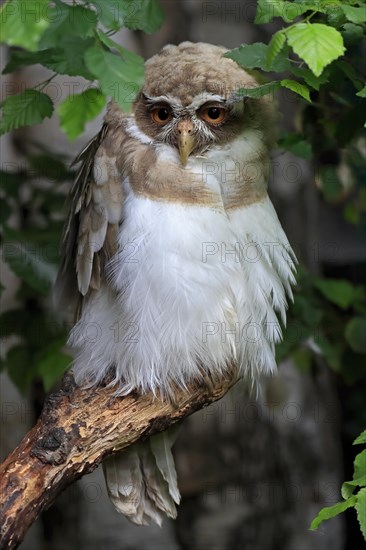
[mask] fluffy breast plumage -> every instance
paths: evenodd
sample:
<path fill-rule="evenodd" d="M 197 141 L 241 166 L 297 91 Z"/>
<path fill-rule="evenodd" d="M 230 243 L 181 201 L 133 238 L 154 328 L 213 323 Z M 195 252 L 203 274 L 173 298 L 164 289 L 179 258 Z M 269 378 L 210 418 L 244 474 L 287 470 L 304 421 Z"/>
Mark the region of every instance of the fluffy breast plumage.
<path fill-rule="evenodd" d="M 100 382 L 112 366 L 117 392 L 123 393 L 136 389 L 167 394 L 175 384 L 182 385 L 201 376 L 203 371 L 214 377 L 222 373 L 230 362 L 237 361 L 242 375 L 253 381 L 275 369 L 273 346 L 281 334 L 275 311 L 285 320 L 286 296 L 292 282 L 293 255 L 270 201 L 266 195 L 246 206 L 227 210 L 222 207 L 165 202 L 136 195 L 126 180 L 123 220 L 118 237 L 118 252 L 107 265 L 107 284 L 87 302 L 80 320 L 71 333 L 70 342 L 77 352 L 74 369 L 78 383 Z"/>

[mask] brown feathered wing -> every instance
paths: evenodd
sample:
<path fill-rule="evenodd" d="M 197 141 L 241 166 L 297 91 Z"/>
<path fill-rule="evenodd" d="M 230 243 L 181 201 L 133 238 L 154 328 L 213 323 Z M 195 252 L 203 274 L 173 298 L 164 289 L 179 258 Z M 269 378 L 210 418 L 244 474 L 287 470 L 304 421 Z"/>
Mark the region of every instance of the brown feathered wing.
<path fill-rule="evenodd" d="M 66 304 L 74 309 L 76 319 L 80 316 L 83 299 L 93 290 L 99 289 L 103 278 L 105 262 L 117 251 L 117 237 L 118 227 L 122 220 L 123 193 L 122 188 L 122 170 L 116 166 L 122 166 L 121 157 L 122 152 L 115 150 L 118 142 L 114 138 L 118 132 L 118 128 L 105 123 L 100 131 L 79 154 L 73 162 L 78 168 L 68 201 L 68 215 L 65 225 L 61 249 L 61 263 L 55 286 L 55 303 L 64 308 Z"/>

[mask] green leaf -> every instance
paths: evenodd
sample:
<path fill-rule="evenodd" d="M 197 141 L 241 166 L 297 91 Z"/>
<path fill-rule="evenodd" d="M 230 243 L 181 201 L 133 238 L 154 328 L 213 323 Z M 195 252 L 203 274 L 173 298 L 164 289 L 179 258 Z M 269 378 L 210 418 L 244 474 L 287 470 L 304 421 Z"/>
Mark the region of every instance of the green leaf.
<path fill-rule="evenodd" d="M 286 41 L 286 35 L 284 31 L 280 30 L 275 33 L 272 37 L 267 49 L 265 63 L 269 67 L 271 67 L 274 60 L 278 55 L 281 51 Z"/>
<path fill-rule="evenodd" d="M 82 39 L 75 36 L 66 36 L 59 44 L 60 47 L 50 48 L 36 52 L 32 52 L 13 50 L 9 61 L 2 73 L 7 74 L 12 72 L 19 67 L 31 65 L 39 63 L 51 70 L 61 74 L 66 74 L 70 76 L 81 76 L 92 81 L 94 77 L 87 68 L 83 57 L 86 50 L 94 44 L 94 38 Z"/>
<path fill-rule="evenodd" d="M 1 199 L 0 208 L 0 224 L 2 225 L 7 221 L 10 216 L 12 212 L 12 210 L 8 202 L 3 198 Z"/>
<path fill-rule="evenodd" d="M 343 512 L 349 508 L 355 506 L 356 500 L 356 496 L 353 496 L 345 501 L 337 503 L 330 507 L 326 507 L 319 511 L 318 515 L 313 520 L 310 526 L 310 530 L 316 530 L 320 525 L 323 521 L 328 520 Z"/>
<path fill-rule="evenodd" d="M 25 330 L 27 326 L 31 321 L 28 312 L 24 311 L 20 309 L 14 310 L 8 310 L 3 312 L 0 317 L 0 337 L 3 338 L 12 335 L 12 334 L 23 335 Z"/>
<path fill-rule="evenodd" d="M 17 68 L 34 64 L 43 64 L 51 58 L 55 50 L 50 49 L 33 52 L 29 52 L 25 50 L 14 50 L 16 49 L 10 51 L 10 59 L 5 67 L 2 72 L 4 74 L 8 74 L 14 72 Z"/>
<path fill-rule="evenodd" d="M 66 35 L 59 43 L 59 48 L 52 49 L 52 55 L 49 60 L 45 60 L 42 64 L 48 68 L 60 74 L 66 74 L 70 76 L 82 76 L 88 80 L 93 80 L 94 78 L 93 74 L 87 69 L 84 58 L 84 55 L 88 48 L 92 47 L 94 43 L 94 38 L 86 38 L 84 39 L 77 36 L 70 36 Z"/>
<path fill-rule="evenodd" d="M 84 39 L 92 36 L 97 24 L 97 14 L 92 10 L 79 6 L 69 6 L 57 0 L 54 7 L 47 10 L 51 23 L 43 35 L 39 43 L 39 49 L 59 47 L 60 43 L 68 40 L 72 37 L 76 37 Z"/>
<path fill-rule="evenodd" d="M 5 192 L 6 196 L 13 197 L 18 197 L 18 192 L 21 187 L 27 180 L 27 175 L 17 172 L 13 172 L 2 170 L 0 170 L 0 188 Z"/>
<path fill-rule="evenodd" d="M 309 102 L 311 102 L 309 91 L 308 87 L 298 82 L 288 79 L 284 79 L 280 81 L 281 86 L 286 88 L 289 89 L 302 97 Z"/>
<path fill-rule="evenodd" d="M 224 54 L 224 56 L 233 60 L 246 69 L 260 68 L 265 71 L 269 71 L 282 72 L 288 70 L 290 63 L 286 56 L 279 53 L 273 60 L 270 66 L 267 63 L 267 54 L 269 46 L 263 43 L 255 43 L 251 45 L 243 44 L 238 48 L 236 48 Z"/>
<path fill-rule="evenodd" d="M 5 240 L 9 248 L 10 254 L 14 254 L 12 247 L 12 243 L 15 242 L 21 243 L 32 248 L 37 258 L 41 257 L 46 259 L 51 263 L 56 264 L 58 259 L 58 253 L 57 255 L 60 232 L 60 222 L 52 221 L 54 222 L 49 221 L 47 231 L 43 229 L 45 228 L 29 227 L 26 233 L 12 228 L 7 227 L 5 231 Z M 52 245 L 49 248 L 48 245 Z"/>
<path fill-rule="evenodd" d="M 362 101 L 359 101 L 350 108 L 343 108 L 340 112 L 341 114 L 337 118 L 334 135 L 338 143 L 341 148 L 348 146 L 352 140 L 357 139 L 363 132 L 363 128 L 366 117 L 366 102 Z"/>
<path fill-rule="evenodd" d="M 361 478 L 364 478 L 366 474 L 366 449 L 365 449 L 355 457 L 354 464 L 354 471 L 353 480 L 357 480 Z"/>
<path fill-rule="evenodd" d="M 321 189 L 323 193 L 326 200 L 330 202 L 337 202 L 342 195 L 343 191 L 342 184 L 338 176 L 337 170 L 335 165 L 326 165 L 321 167 L 320 171 L 320 175 Z"/>
<path fill-rule="evenodd" d="M 342 364 L 341 373 L 345 383 L 350 386 L 358 387 L 356 385 L 364 380 L 365 376 L 365 361 L 363 355 L 354 353 L 352 350 L 345 348 L 341 360 Z"/>
<path fill-rule="evenodd" d="M 310 370 L 312 363 L 312 355 L 310 350 L 302 347 L 303 348 L 297 348 L 291 355 L 292 358 L 294 362 L 298 369 L 302 372 L 307 372 Z"/>
<path fill-rule="evenodd" d="M 32 359 L 28 347 L 24 345 L 19 345 L 10 349 L 7 353 L 5 361 L 5 367 L 10 378 L 23 395 L 31 383 L 34 376 L 31 363 Z"/>
<path fill-rule="evenodd" d="M 90 3 L 94 5 L 96 9 L 98 18 L 103 25 L 107 28 L 117 31 L 123 26 L 124 18 L 124 2 L 116 3 L 116 0 L 91 0 Z"/>
<path fill-rule="evenodd" d="M 296 298 L 296 301 L 293 307 L 294 314 L 298 319 L 298 321 L 303 321 L 309 327 L 314 330 L 315 326 L 319 324 L 323 316 L 323 312 L 319 308 L 315 306 L 312 300 L 309 300 L 307 296 L 299 294 Z"/>
<path fill-rule="evenodd" d="M 97 88 L 90 88 L 83 93 L 68 96 L 56 109 L 60 119 L 60 125 L 63 131 L 66 133 L 70 140 L 72 140 L 79 136 L 84 130 L 86 123 L 94 119 L 102 110 L 106 102 L 105 96 Z"/>
<path fill-rule="evenodd" d="M 28 160 L 32 169 L 30 173 L 31 178 L 39 178 L 43 177 L 52 180 L 62 182 L 68 179 L 73 179 L 73 174 L 67 165 L 67 159 L 60 156 L 47 154 L 48 153 L 42 153 L 40 154 L 28 155 Z M 59 194 L 57 190 L 52 190 L 49 195 L 46 190 L 42 188 L 42 195 L 50 200 L 52 196 L 60 198 L 64 198 L 64 193 Z"/>
<path fill-rule="evenodd" d="M 345 206 L 343 214 L 344 215 L 344 219 L 349 223 L 354 225 L 358 225 L 360 223 L 361 219 L 361 214 L 360 210 L 358 206 L 359 205 L 354 202 L 350 202 Z"/>
<path fill-rule="evenodd" d="M 356 95 L 363 98 L 366 98 L 366 84 Z"/>
<path fill-rule="evenodd" d="M 13 272 L 26 282 L 35 290 L 43 294 L 47 294 L 51 285 L 55 280 L 57 269 L 55 265 L 47 261 L 44 257 L 45 250 L 38 246 L 27 245 L 17 242 L 4 242 L 4 258 Z"/>
<path fill-rule="evenodd" d="M 236 48 L 224 54 L 224 56 L 229 58 L 233 60 L 244 68 L 252 69 L 253 68 L 259 68 L 263 69 L 266 63 L 266 59 L 267 55 L 268 47 L 265 43 L 254 43 L 250 45 L 246 44 L 242 44 L 239 48 Z"/>
<path fill-rule="evenodd" d="M 329 5 L 327 9 L 326 8 L 327 17 L 327 21 L 328 25 L 333 26 L 331 27 L 339 28 L 345 23 L 346 19 L 346 18 L 341 8 L 340 3 L 338 1 L 332 5 Z"/>
<path fill-rule="evenodd" d="M 43 227 L 29 227 L 27 232 L 17 230 L 7 227 L 5 231 L 5 240 L 11 243 L 18 242 L 34 248 L 37 258 L 40 257 L 44 258 L 51 263 L 56 264 L 58 263 L 58 249 L 60 233 L 60 229 L 62 229 L 62 221 L 48 220 L 47 231 L 45 231 Z M 47 248 L 49 244 L 51 248 Z M 40 250 L 36 248 L 40 246 Z"/>
<path fill-rule="evenodd" d="M 354 23 L 345 23 L 342 27 L 342 34 L 346 43 L 355 44 L 362 41 L 363 37 L 363 30 L 362 26 L 353 24 Z"/>
<path fill-rule="evenodd" d="M 314 278 L 314 286 L 332 303 L 343 309 L 348 309 L 359 296 L 358 289 L 352 286 L 352 284 L 345 280 L 327 279 Z"/>
<path fill-rule="evenodd" d="M 342 55 L 345 50 L 342 36 L 339 31 L 326 25 L 317 23 L 299 23 L 289 27 L 286 31 L 288 44 L 291 46 L 296 54 L 307 63 L 315 76 L 319 76 L 327 65 Z"/>
<path fill-rule="evenodd" d="M 298 77 L 303 79 L 307 85 L 319 91 L 320 86 L 328 82 L 329 76 L 328 71 L 326 68 L 319 77 L 316 77 L 311 70 L 305 67 L 299 67 L 291 65 L 290 69 L 293 74 Z"/>
<path fill-rule="evenodd" d="M 345 499 L 349 498 L 354 491 L 356 487 L 366 487 L 366 450 L 364 450 L 355 457 L 354 464 L 354 469 L 353 480 L 343 483 L 341 491 L 342 495 Z"/>
<path fill-rule="evenodd" d="M 111 96 L 124 110 L 129 111 L 136 96 L 143 83 L 143 58 L 126 50 L 123 51 L 123 57 L 108 52 L 99 47 L 94 47 L 87 50 L 85 57 L 86 64 L 89 69 L 99 81 L 102 92 L 107 96 Z"/>
<path fill-rule="evenodd" d="M 125 20 L 125 26 L 132 30 L 136 30 L 140 29 L 149 34 L 154 32 L 160 28 L 164 20 L 164 13 L 159 3 L 155 0 L 141 0 L 136 11 L 136 20 L 132 16 L 130 20 Z M 129 3 L 134 6 L 136 5 L 135 0 Z"/>
<path fill-rule="evenodd" d="M 313 2 L 307 3 L 308 2 L 295 3 L 282 0 L 258 0 L 257 11 L 254 23 L 261 24 L 269 23 L 274 17 L 280 17 L 287 23 L 292 21 L 310 9 L 312 9 Z"/>
<path fill-rule="evenodd" d="M 354 492 L 357 487 L 361 487 L 366 485 L 366 473 L 364 476 L 356 480 L 349 481 L 342 484 L 341 492 L 342 496 L 345 500 L 349 498 Z"/>
<path fill-rule="evenodd" d="M 312 157 L 312 149 L 311 145 L 304 137 L 299 134 L 287 134 L 279 140 L 279 146 L 289 151 L 295 155 L 310 160 Z"/>
<path fill-rule="evenodd" d="M 366 354 L 366 319 L 361 317 L 355 317 L 348 322 L 345 329 L 345 337 L 352 350 L 357 353 Z"/>
<path fill-rule="evenodd" d="M 97 29 L 96 33 L 99 38 L 104 45 L 114 53 L 118 52 L 122 57 L 126 50 L 119 44 L 113 40 L 104 32 L 99 29 Z M 117 50 L 115 52 L 112 50 Z"/>
<path fill-rule="evenodd" d="M 66 343 L 62 340 L 58 340 L 45 348 L 37 361 L 37 373 L 41 376 L 44 386 L 46 392 L 49 392 L 60 379 L 67 369 L 71 366 L 72 358 L 60 349 Z"/>
<path fill-rule="evenodd" d="M 4 42 L 10 46 L 19 46 L 32 51 L 36 50 L 41 37 L 50 24 L 47 6 L 50 0 L 8 0 L 2 7 L 0 13 L 0 42 Z"/>
<path fill-rule="evenodd" d="M 363 84 L 361 75 L 352 65 L 345 61 L 341 60 L 340 59 L 337 63 L 337 68 L 341 69 L 341 70 L 354 85 L 358 91 L 361 89 Z"/>
<path fill-rule="evenodd" d="M 125 0 L 117 2 L 114 0 L 92 0 L 92 4 L 96 6 L 98 15 L 100 20 L 107 28 L 117 30 L 124 26 L 132 30 L 142 30 L 147 33 L 152 33 L 159 29 L 164 19 L 164 13 L 159 3 L 155 0 Z"/>
<path fill-rule="evenodd" d="M 342 358 L 344 350 L 344 346 L 343 342 L 339 342 L 335 343 L 333 341 L 329 341 L 322 333 L 316 335 L 316 343 L 320 349 L 326 361 L 331 368 L 336 372 L 341 372 L 342 366 Z"/>
<path fill-rule="evenodd" d="M 2 103 L 2 117 L 0 121 L 0 135 L 20 127 L 41 123 L 47 117 L 51 117 L 53 110 L 53 103 L 49 96 L 34 89 L 27 89 L 19 95 L 11 96 Z"/>
<path fill-rule="evenodd" d="M 366 23 L 366 10 L 365 6 L 360 7 L 356 7 L 347 5 L 342 5 L 341 8 L 347 19 L 353 23 L 358 24 Z"/>
<path fill-rule="evenodd" d="M 243 97 L 258 98 L 265 96 L 263 95 L 273 94 L 276 90 L 280 88 L 280 81 L 274 81 L 262 85 L 250 88 L 241 88 L 237 91 L 238 95 Z"/>
<path fill-rule="evenodd" d="M 353 445 L 358 444 L 366 444 L 366 430 L 365 430 L 354 440 Z"/>
<path fill-rule="evenodd" d="M 355 505 L 356 513 L 357 511 L 357 516 L 362 534 L 366 542 L 366 488 L 363 488 L 358 492 L 357 497 L 357 501 Z"/>

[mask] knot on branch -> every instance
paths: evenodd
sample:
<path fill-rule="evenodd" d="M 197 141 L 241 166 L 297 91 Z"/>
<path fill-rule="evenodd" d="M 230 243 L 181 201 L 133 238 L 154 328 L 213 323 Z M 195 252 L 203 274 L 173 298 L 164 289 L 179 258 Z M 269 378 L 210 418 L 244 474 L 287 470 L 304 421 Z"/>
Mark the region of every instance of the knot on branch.
<path fill-rule="evenodd" d="M 31 456 L 36 457 L 44 464 L 59 465 L 65 462 L 71 448 L 71 442 L 69 437 L 64 428 L 60 427 L 54 427 L 49 430 L 33 447 L 30 452 Z"/>

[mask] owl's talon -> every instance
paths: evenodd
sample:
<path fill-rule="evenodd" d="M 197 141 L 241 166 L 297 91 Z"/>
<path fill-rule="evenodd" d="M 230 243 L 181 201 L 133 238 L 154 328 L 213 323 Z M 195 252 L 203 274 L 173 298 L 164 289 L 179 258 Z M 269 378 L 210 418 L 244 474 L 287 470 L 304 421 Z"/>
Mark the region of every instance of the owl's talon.
<path fill-rule="evenodd" d="M 211 377 L 207 372 L 205 375 L 204 373 L 203 379 L 204 383 L 208 390 L 209 394 L 209 395 L 213 395 L 215 390 L 215 387 L 213 381 Z"/>

